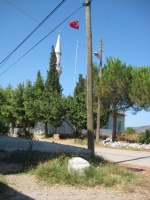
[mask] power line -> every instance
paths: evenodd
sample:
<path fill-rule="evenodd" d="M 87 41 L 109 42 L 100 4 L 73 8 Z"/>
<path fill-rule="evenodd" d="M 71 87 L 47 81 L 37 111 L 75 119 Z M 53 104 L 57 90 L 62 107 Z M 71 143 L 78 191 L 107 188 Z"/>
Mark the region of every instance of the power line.
<path fill-rule="evenodd" d="M 111 6 L 110 11 L 109 9 L 109 14 L 108 14 L 104 28 L 102 32 L 102 36 L 103 35 L 105 30 L 106 30 L 107 26 L 108 23 L 113 9 L 114 3 L 115 5 L 115 0 L 113 0 Z"/>
<path fill-rule="evenodd" d="M 25 15 L 32 19 L 34 21 L 38 23 L 41 23 L 39 21 L 34 18 L 22 9 L 17 6 L 8 0 L 5 0 L 5 2 L 14 7 Z"/>
<path fill-rule="evenodd" d="M 11 53 L 3 59 L 0 63 L 1 64 L 5 61 L 9 59 L 9 57 L 23 44 L 36 30 L 50 17 L 63 3 L 67 0 L 62 0 L 64 1 L 60 1 L 62 2 L 60 3 L 46 16 L 42 21 L 42 23 L 41 21 L 39 25 L 38 23 L 38 26 L 24 39 Z"/>
<path fill-rule="evenodd" d="M 79 10 L 83 7 L 87 5 L 84 4 L 77 9 L 71 14 L 60 23 L 58 24 L 60 25 L 58 25 L 45 36 L 31 48 L 24 54 L 16 61 L 14 61 L 16 62 L 11 65 L 4 71 L 0 74 L 0 77 L 2 75 L 7 71 L 14 65 L 19 61 L 25 56 L 39 44 L 45 39 L 53 32 L 60 26 L 68 19 L 73 15 Z"/>
<path fill-rule="evenodd" d="M 25 15 L 27 16 L 32 20 L 38 23 L 41 23 L 39 21 L 25 11 L 17 6 L 11 2 L 10 2 L 7 0 L 5 0 L 7 4 L 8 3 L 9 4 L 21 12 Z M 69 38 L 68 37 L 61 34 L 61 37 L 63 37 L 68 40 L 74 43 L 75 43 L 77 42 Z M 50 27 L 46 26 L 48 25 L 43 25 L 44 27 L 50 30 L 51 30 Z M 78 44 L 85 47 L 87 45 L 79 43 Z M 55 33 L 57 34 L 56 31 Z"/>
<path fill-rule="evenodd" d="M 31 19 L 37 23 L 40 23 L 40 21 L 39 21 L 25 11 L 17 6 L 11 2 L 10 2 L 7 0 L 4 1 L 7 3 L 21 12 L 25 15 L 29 17 Z M 48 29 L 49 29 L 49 27 L 43 24 L 44 27 Z"/>

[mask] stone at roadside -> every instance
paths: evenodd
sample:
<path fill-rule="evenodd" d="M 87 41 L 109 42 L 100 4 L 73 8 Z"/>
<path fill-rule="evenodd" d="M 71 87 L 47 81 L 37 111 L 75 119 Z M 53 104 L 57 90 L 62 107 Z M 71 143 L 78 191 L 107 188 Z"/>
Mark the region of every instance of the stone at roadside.
<path fill-rule="evenodd" d="M 121 147 L 130 148 L 128 147 L 135 149 L 141 149 L 150 150 L 150 144 L 145 144 L 135 143 L 131 143 L 119 142 L 121 141 L 115 142 L 113 143 L 111 139 L 112 138 L 107 138 L 101 143 L 106 146 L 118 148 Z"/>
<path fill-rule="evenodd" d="M 90 170 L 91 168 L 91 167 L 90 163 L 86 160 L 80 157 L 73 157 L 75 158 L 71 158 L 68 162 L 68 171 L 71 172 L 76 172 L 82 175 L 84 174 L 85 170 Z"/>
<path fill-rule="evenodd" d="M 104 145 L 108 145 L 106 144 L 112 142 L 112 139 L 110 138 L 106 138 L 103 142 Z"/>

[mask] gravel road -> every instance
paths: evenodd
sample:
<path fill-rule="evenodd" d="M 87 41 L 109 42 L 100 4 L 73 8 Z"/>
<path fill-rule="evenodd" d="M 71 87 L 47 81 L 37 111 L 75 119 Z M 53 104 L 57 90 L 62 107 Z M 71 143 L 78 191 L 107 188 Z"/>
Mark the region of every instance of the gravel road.
<path fill-rule="evenodd" d="M 18 199 L 27 200 L 78 200 L 93 200 L 91 199 L 100 200 L 126 200 L 150 200 L 149 194 L 149 190 L 139 190 L 137 187 L 137 191 L 133 192 L 126 191 L 121 191 L 116 188 L 111 189 L 105 188 L 79 188 L 68 186 L 61 186 L 59 185 L 49 186 L 44 183 L 39 182 L 35 176 L 30 174 L 8 174 L 4 174 L 7 184 L 0 182 L 0 189 L 5 188 L 6 193 L 0 193 L 0 199 L 14 200 Z M 76 152 L 85 153 L 89 154 L 89 150 L 81 146 L 73 145 L 74 144 L 69 145 L 52 142 L 40 141 L 33 140 L 33 141 L 22 139 L 10 137 L 0 136 L 0 150 L 5 151 L 26 150 L 32 145 L 33 150 L 36 150 L 48 152 L 67 152 L 71 150 L 74 154 Z M 142 151 L 136 151 L 124 150 L 108 148 L 96 148 L 95 150 L 96 154 L 102 156 L 106 159 L 110 160 L 114 162 L 122 163 L 126 163 L 132 165 L 137 165 L 146 167 L 150 167 L 150 152 Z M 9 164 L 13 166 L 6 166 L 9 167 L 13 167 L 14 170 L 15 165 Z M 6 170 L 5 162 L 0 164 L 4 164 L 4 169 Z M 149 173 L 146 174 L 149 176 Z"/>
<path fill-rule="evenodd" d="M 137 165 L 143 167 L 149 167 L 150 169 L 150 152 L 148 151 L 143 151 L 125 150 L 109 148 L 96 148 L 95 152 L 96 154 L 116 163 L 120 163 L 133 165 Z"/>
<path fill-rule="evenodd" d="M 44 152 L 54 152 L 52 153 L 58 152 L 56 153 L 63 152 L 70 152 L 70 149 L 72 153 L 76 154 L 80 153 L 81 154 L 88 154 L 91 152 L 84 146 L 76 145 L 70 144 L 72 145 L 63 144 L 52 142 L 42 141 L 21 139 L 19 138 L 3 136 L 0 136 L 0 150 L 8 151 L 21 150 L 27 150 L 31 145 L 32 143 L 32 149 L 34 150 L 38 150 Z M 95 148 L 95 151 L 96 155 L 99 155 L 103 157 L 108 160 L 112 161 L 116 163 L 121 163 L 125 164 L 136 165 L 150 168 L 150 152 L 148 151 L 137 151 L 125 150 L 109 148 Z"/>

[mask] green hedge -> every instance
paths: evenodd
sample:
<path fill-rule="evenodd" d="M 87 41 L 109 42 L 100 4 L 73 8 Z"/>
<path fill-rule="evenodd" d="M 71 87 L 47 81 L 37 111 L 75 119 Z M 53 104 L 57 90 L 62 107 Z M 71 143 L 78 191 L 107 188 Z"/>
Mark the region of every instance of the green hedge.
<path fill-rule="evenodd" d="M 139 143 L 145 144 L 143 143 L 148 144 L 150 143 L 150 130 L 146 130 L 145 132 L 141 133 L 140 133 L 138 141 L 139 141 Z"/>

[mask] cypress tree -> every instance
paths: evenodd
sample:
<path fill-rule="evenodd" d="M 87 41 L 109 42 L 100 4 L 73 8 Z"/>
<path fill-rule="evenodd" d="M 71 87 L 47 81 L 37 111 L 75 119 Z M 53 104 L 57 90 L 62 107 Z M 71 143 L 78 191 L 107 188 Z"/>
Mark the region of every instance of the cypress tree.
<path fill-rule="evenodd" d="M 45 89 L 50 92 L 56 92 L 61 94 L 62 90 L 62 88 L 59 82 L 59 77 L 58 73 L 56 69 L 57 61 L 56 55 L 54 50 L 54 46 L 52 46 L 52 50 L 49 64 L 50 67 L 48 71 L 47 72 L 47 78 L 45 84 Z"/>
<path fill-rule="evenodd" d="M 56 69 L 57 61 L 56 55 L 54 50 L 54 46 L 52 46 L 52 48 L 49 65 L 50 68 L 49 69 L 47 72 L 47 78 L 45 83 L 44 98 L 43 110 L 45 110 L 44 120 L 45 124 L 45 134 L 47 134 L 48 133 L 47 126 L 48 123 L 56 127 L 61 125 L 61 117 L 62 113 L 61 112 L 61 108 L 62 88 L 59 82 L 59 77 L 58 73 Z"/>

